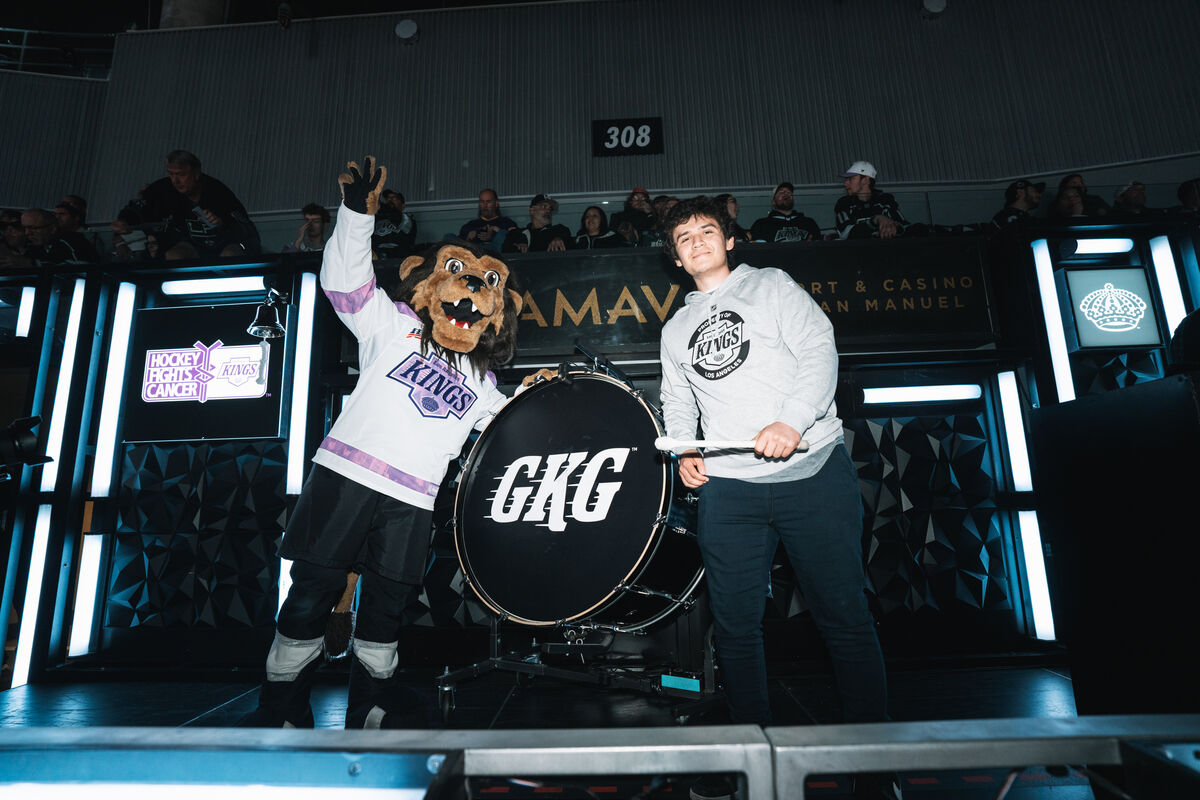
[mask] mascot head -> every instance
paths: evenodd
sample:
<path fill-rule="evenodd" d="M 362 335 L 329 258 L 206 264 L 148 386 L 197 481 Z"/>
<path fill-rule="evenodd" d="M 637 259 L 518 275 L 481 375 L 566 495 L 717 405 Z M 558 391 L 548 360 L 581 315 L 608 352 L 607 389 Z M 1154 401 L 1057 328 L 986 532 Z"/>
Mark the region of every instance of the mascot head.
<path fill-rule="evenodd" d="M 466 355 L 478 373 L 511 360 L 515 346 L 517 318 L 522 306 L 521 295 L 511 287 L 511 276 L 504 262 L 463 241 L 438 243 L 421 254 L 408 257 L 401 265 L 399 286 L 396 295 L 416 312 L 425 324 L 421 342 L 424 349 L 431 340 L 443 350 Z"/>

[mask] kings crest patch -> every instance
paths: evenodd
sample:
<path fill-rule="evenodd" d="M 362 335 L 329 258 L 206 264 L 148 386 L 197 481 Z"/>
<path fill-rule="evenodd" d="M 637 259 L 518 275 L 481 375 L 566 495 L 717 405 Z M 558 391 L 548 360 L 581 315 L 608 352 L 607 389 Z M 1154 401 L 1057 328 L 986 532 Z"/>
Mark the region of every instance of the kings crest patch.
<path fill-rule="evenodd" d="M 422 416 L 446 419 L 450 414 L 460 419 L 476 400 L 476 395 L 466 386 L 463 374 L 439 359 L 424 358 L 414 352 L 390 372 L 388 377 L 408 386 L 410 400 Z"/>
<path fill-rule="evenodd" d="M 709 380 L 721 379 L 745 363 L 751 344 L 744 336 L 745 328 L 744 319 L 734 312 L 726 310 L 719 313 L 715 321 L 710 317 L 696 329 L 689 342 L 691 365 L 699 375 Z"/>

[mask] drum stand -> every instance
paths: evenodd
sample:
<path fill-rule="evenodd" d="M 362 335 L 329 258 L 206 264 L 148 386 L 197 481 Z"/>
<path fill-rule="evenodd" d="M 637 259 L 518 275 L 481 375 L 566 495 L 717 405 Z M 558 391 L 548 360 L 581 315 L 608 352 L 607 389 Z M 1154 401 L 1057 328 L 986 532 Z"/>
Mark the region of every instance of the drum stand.
<path fill-rule="evenodd" d="M 629 670 L 610 666 L 595 666 L 579 668 L 567 668 L 542 663 L 540 648 L 535 638 L 529 651 L 501 654 L 500 617 L 492 616 L 489 623 L 489 657 L 480 662 L 452 671 L 447 667 L 437 681 L 439 705 L 444 723 L 455 707 L 455 690 L 459 683 L 499 670 L 531 677 L 541 676 L 610 688 L 631 690 L 662 696 L 685 698 L 690 701 L 676 705 L 673 710 L 677 724 L 686 724 L 694 715 L 707 709 L 723 697 L 716 689 L 712 641 L 712 624 L 708 625 L 703 637 L 702 676 L 698 692 L 666 685 L 662 676 L 657 677 L 632 674 Z"/>

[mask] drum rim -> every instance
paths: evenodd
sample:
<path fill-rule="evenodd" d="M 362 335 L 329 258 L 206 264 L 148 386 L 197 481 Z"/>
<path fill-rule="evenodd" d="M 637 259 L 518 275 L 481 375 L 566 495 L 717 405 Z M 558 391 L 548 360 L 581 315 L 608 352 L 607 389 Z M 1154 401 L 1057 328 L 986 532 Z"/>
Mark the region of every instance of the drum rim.
<path fill-rule="evenodd" d="M 532 620 L 513 614 L 491 598 L 478 583 L 465 555 L 461 534 L 460 510 L 465 499 L 463 494 L 488 429 L 497 422 L 518 396 L 563 382 L 562 376 L 558 375 L 551 379 L 535 383 L 511 399 L 491 420 L 474 443 L 463 466 L 454 504 L 454 541 L 457 559 L 466 584 L 480 601 L 503 621 L 510 621 L 533 627 L 550 627 L 586 619 L 613 602 L 624 592 L 619 586 L 629 586 L 631 577 L 640 575 L 650 563 L 666 530 L 664 514 L 669 497 L 670 478 L 667 459 L 661 464 L 662 476 L 656 521 L 649 525 L 646 543 L 630 571 L 618 581 L 604 597 L 583 612 L 558 620 Z M 606 375 L 586 370 L 568 370 L 572 380 L 593 379 L 610 383 L 627 392 L 648 416 L 659 435 L 664 433 L 663 425 L 643 397 L 636 393 L 626 383 Z M 637 630 L 654 622 L 639 622 L 622 628 L 626 630 Z M 689 586 L 689 592 L 694 590 L 695 580 Z M 656 615 L 653 621 L 662 620 L 662 615 Z"/>

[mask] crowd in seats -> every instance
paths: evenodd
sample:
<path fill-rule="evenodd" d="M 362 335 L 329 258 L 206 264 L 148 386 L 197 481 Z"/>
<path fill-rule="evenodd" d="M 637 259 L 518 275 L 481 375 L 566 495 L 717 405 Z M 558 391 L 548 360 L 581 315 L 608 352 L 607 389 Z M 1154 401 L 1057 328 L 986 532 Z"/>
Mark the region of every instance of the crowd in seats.
<path fill-rule="evenodd" d="M 259 234 L 244 206 L 228 185 L 203 172 L 199 158 L 187 151 L 175 150 L 165 156 L 166 176 L 143 186 L 111 223 L 111 247 L 86 226 L 87 204 L 83 197 L 68 193 L 54 209 L 2 210 L 1 214 L 0 269 L 25 270 L 40 266 L 130 261 L 244 257 L 262 252 Z M 877 186 L 878 171 L 870 161 L 855 161 L 841 174 L 843 193 L 832 205 L 832 227 L 825 227 L 795 207 L 794 184 L 784 180 L 775 187 L 767 214 L 745 227 L 738 221 L 739 201 L 730 193 L 714 198 L 728 210 L 738 242 L 807 242 L 825 240 L 904 237 L 964 232 L 991 232 L 1037 218 L 1200 216 L 1200 177 L 1182 182 L 1177 189 L 1178 205 L 1168 208 L 1148 207 L 1146 184 L 1132 179 L 1117 189 L 1111 203 L 1090 191 L 1082 174 L 1063 176 L 1053 196 L 1045 197 L 1046 182 L 1027 177 L 1006 187 L 1002 205 L 989 224 L 946 226 L 911 223 L 906 219 L 895 196 Z M 559 205 L 549 194 L 538 194 L 529 203 L 527 223 L 522 226 L 501 211 L 499 194 L 489 187 L 478 193 L 478 215 L 436 238 L 460 238 L 502 253 L 553 252 L 563 250 L 663 246 L 662 219 L 680 199 L 664 193 L 654 197 L 641 185 L 629 192 L 622 209 L 609 218 L 598 204 L 585 208 L 575 232 L 553 219 Z M 404 195 L 388 187 L 381 195 L 372 244 L 376 258 L 402 259 L 418 250 L 418 222 L 406 208 Z M 283 252 L 320 252 L 325 244 L 331 211 L 314 202 L 299 209 L 303 224 Z"/>

